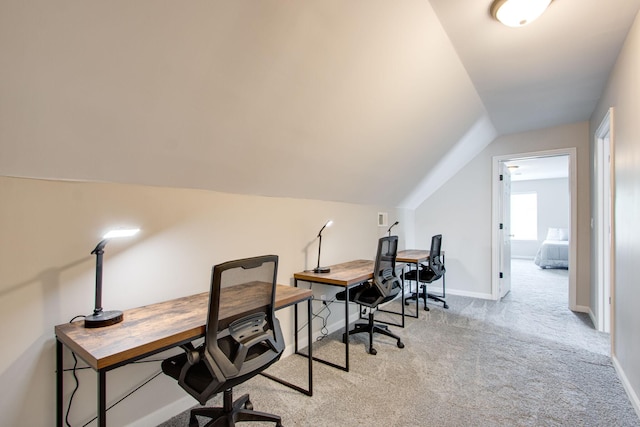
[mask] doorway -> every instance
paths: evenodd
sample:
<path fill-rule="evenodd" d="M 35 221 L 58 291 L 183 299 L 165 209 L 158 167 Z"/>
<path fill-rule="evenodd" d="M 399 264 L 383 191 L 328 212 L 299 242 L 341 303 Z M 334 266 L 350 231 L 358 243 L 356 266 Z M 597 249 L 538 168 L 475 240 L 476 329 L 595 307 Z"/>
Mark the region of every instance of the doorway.
<path fill-rule="evenodd" d="M 567 263 L 569 280 L 568 287 L 568 301 L 569 309 L 576 311 L 577 306 L 576 299 L 576 279 L 575 268 L 576 252 L 575 238 L 570 238 L 576 234 L 576 205 L 577 201 L 576 192 L 576 148 L 565 149 L 497 156 L 493 158 L 494 183 L 493 200 L 493 226 L 496 231 L 492 233 L 493 255 L 492 253 L 493 263 L 492 297 L 497 300 L 503 295 L 502 290 L 511 286 L 504 283 L 504 275 L 501 275 L 501 268 L 504 263 L 503 257 L 505 252 L 500 224 L 504 225 L 503 208 L 506 203 L 511 203 L 504 198 L 509 197 L 503 193 L 503 187 L 500 183 L 501 168 L 506 166 L 527 163 L 529 167 L 534 167 L 536 159 L 558 160 L 563 159 L 567 160 L 564 173 L 568 178 L 568 214 L 566 231 L 568 235 L 568 258 Z M 538 239 L 530 239 L 529 243 L 521 242 L 529 245 L 528 251 L 537 250 L 538 246 Z M 549 225 L 543 225 L 545 229 L 537 232 L 538 236 L 546 236 L 549 228 L 556 228 Z M 511 181 L 518 180 L 517 169 L 511 169 Z M 522 248 L 514 248 L 513 241 L 510 250 L 515 257 Z M 516 232 L 512 229 L 510 233 Z"/>

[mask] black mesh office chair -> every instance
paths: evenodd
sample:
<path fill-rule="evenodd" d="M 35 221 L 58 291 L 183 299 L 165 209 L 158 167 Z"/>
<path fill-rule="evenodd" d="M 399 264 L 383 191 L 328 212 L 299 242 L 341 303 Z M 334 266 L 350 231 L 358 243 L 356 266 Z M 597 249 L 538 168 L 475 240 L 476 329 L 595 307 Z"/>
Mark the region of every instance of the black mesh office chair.
<path fill-rule="evenodd" d="M 274 303 L 278 258 L 275 254 L 227 262 L 213 267 L 207 324 L 204 343 L 196 349 L 190 343 L 183 347 L 186 352 L 167 359 L 161 364 L 163 372 L 177 380 L 179 385 L 203 405 L 216 394 L 223 391 L 223 408 L 210 407 L 196 408 L 191 411 L 189 427 L 199 426 L 196 416 L 204 416 L 212 419 L 206 426 L 234 426 L 236 421 L 271 421 L 281 427 L 281 417 L 253 410 L 248 394 L 233 402 L 232 388 L 256 375 L 278 360 L 284 349 L 284 341 L 279 323 L 274 314 Z"/>
<path fill-rule="evenodd" d="M 431 299 L 443 303 L 443 308 L 448 309 L 448 306 L 445 300 L 445 284 L 444 279 L 445 271 L 445 267 L 442 261 L 441 250 L 442 234 L 432 236 L 430 254 L 427 264 L 420 264 L 418 270 L 412 270 L 404 274 L 404 280 L 416 281 L 422 283 L 419 287 L 418 292 L 414 292 L 411 296 L 405 299 L 405 304 L 408 305 L 410 301 L 418 298 L 424 300 L 424 310 L 429 311 L 426 300 Z M 438 295 L 427 292 L 427 284 L 435 281 L 441 278 L 443 279 L 443 291 L 442 295 Z"/>
<path fill-rule="evenodd" d="M 369 353 L 375 356 L 377 352 L 373 345 L 373 333 L 379 333 L 396 339 L 398 348 L 404 348 L 401 338 L 389 331 L 387 325 L 375 324 L 374 319 L 374 309 L 380 305 L 392 300 L 398 295 L 402 288 L 401 282 L 395 271 L 398 240 L 398 236 L 388 236 L 379 239 L 375 263 L 373 280 L 364 283 L 350 290 L 349 295 L 350 300 L 370 309 L 367 323 L 358 323 L 347 333 L 350 335 L 364 332 L 369 334 Z M 346 292 L 337 293 L 336 299 L 345 301 Z M 346 335 L 342 338 L 346 341 Z"/>

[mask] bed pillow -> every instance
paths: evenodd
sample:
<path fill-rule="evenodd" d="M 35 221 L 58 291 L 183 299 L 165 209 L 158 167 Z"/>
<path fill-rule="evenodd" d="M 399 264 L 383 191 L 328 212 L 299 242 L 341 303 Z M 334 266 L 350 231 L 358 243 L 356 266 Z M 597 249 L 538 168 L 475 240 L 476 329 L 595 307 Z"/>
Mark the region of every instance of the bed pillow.
<path fill-rule="evenodd" d="M 547 235 L 546 240 L 564 241 L 568 240 L 568 230 L 565 228 L 549 228 L 548 231 Z"/>

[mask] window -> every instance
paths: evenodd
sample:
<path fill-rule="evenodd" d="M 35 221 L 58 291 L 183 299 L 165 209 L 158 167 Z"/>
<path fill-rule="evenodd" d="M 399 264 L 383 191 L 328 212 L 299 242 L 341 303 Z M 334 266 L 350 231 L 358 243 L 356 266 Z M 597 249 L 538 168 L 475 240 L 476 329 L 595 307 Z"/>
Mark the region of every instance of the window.
<path fill-rule="evenodd" d="M 537 240 L 538 236 L 537 229 L 537 192 L 532 192 L 528 193 L 511 194 L 511 232 L 513 240 Z"/>

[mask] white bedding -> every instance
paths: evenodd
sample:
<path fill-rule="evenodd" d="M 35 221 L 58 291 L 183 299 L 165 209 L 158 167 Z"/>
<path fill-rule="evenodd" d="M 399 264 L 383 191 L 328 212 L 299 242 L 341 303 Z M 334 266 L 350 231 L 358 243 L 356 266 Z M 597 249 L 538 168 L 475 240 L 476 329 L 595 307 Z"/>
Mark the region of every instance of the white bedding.
<path fill-rule="evenodd" d="M 568 240 L 544 240 L 537 253 L 534 260 L 535 264 L 542 268 L 568 268 Z"/>

